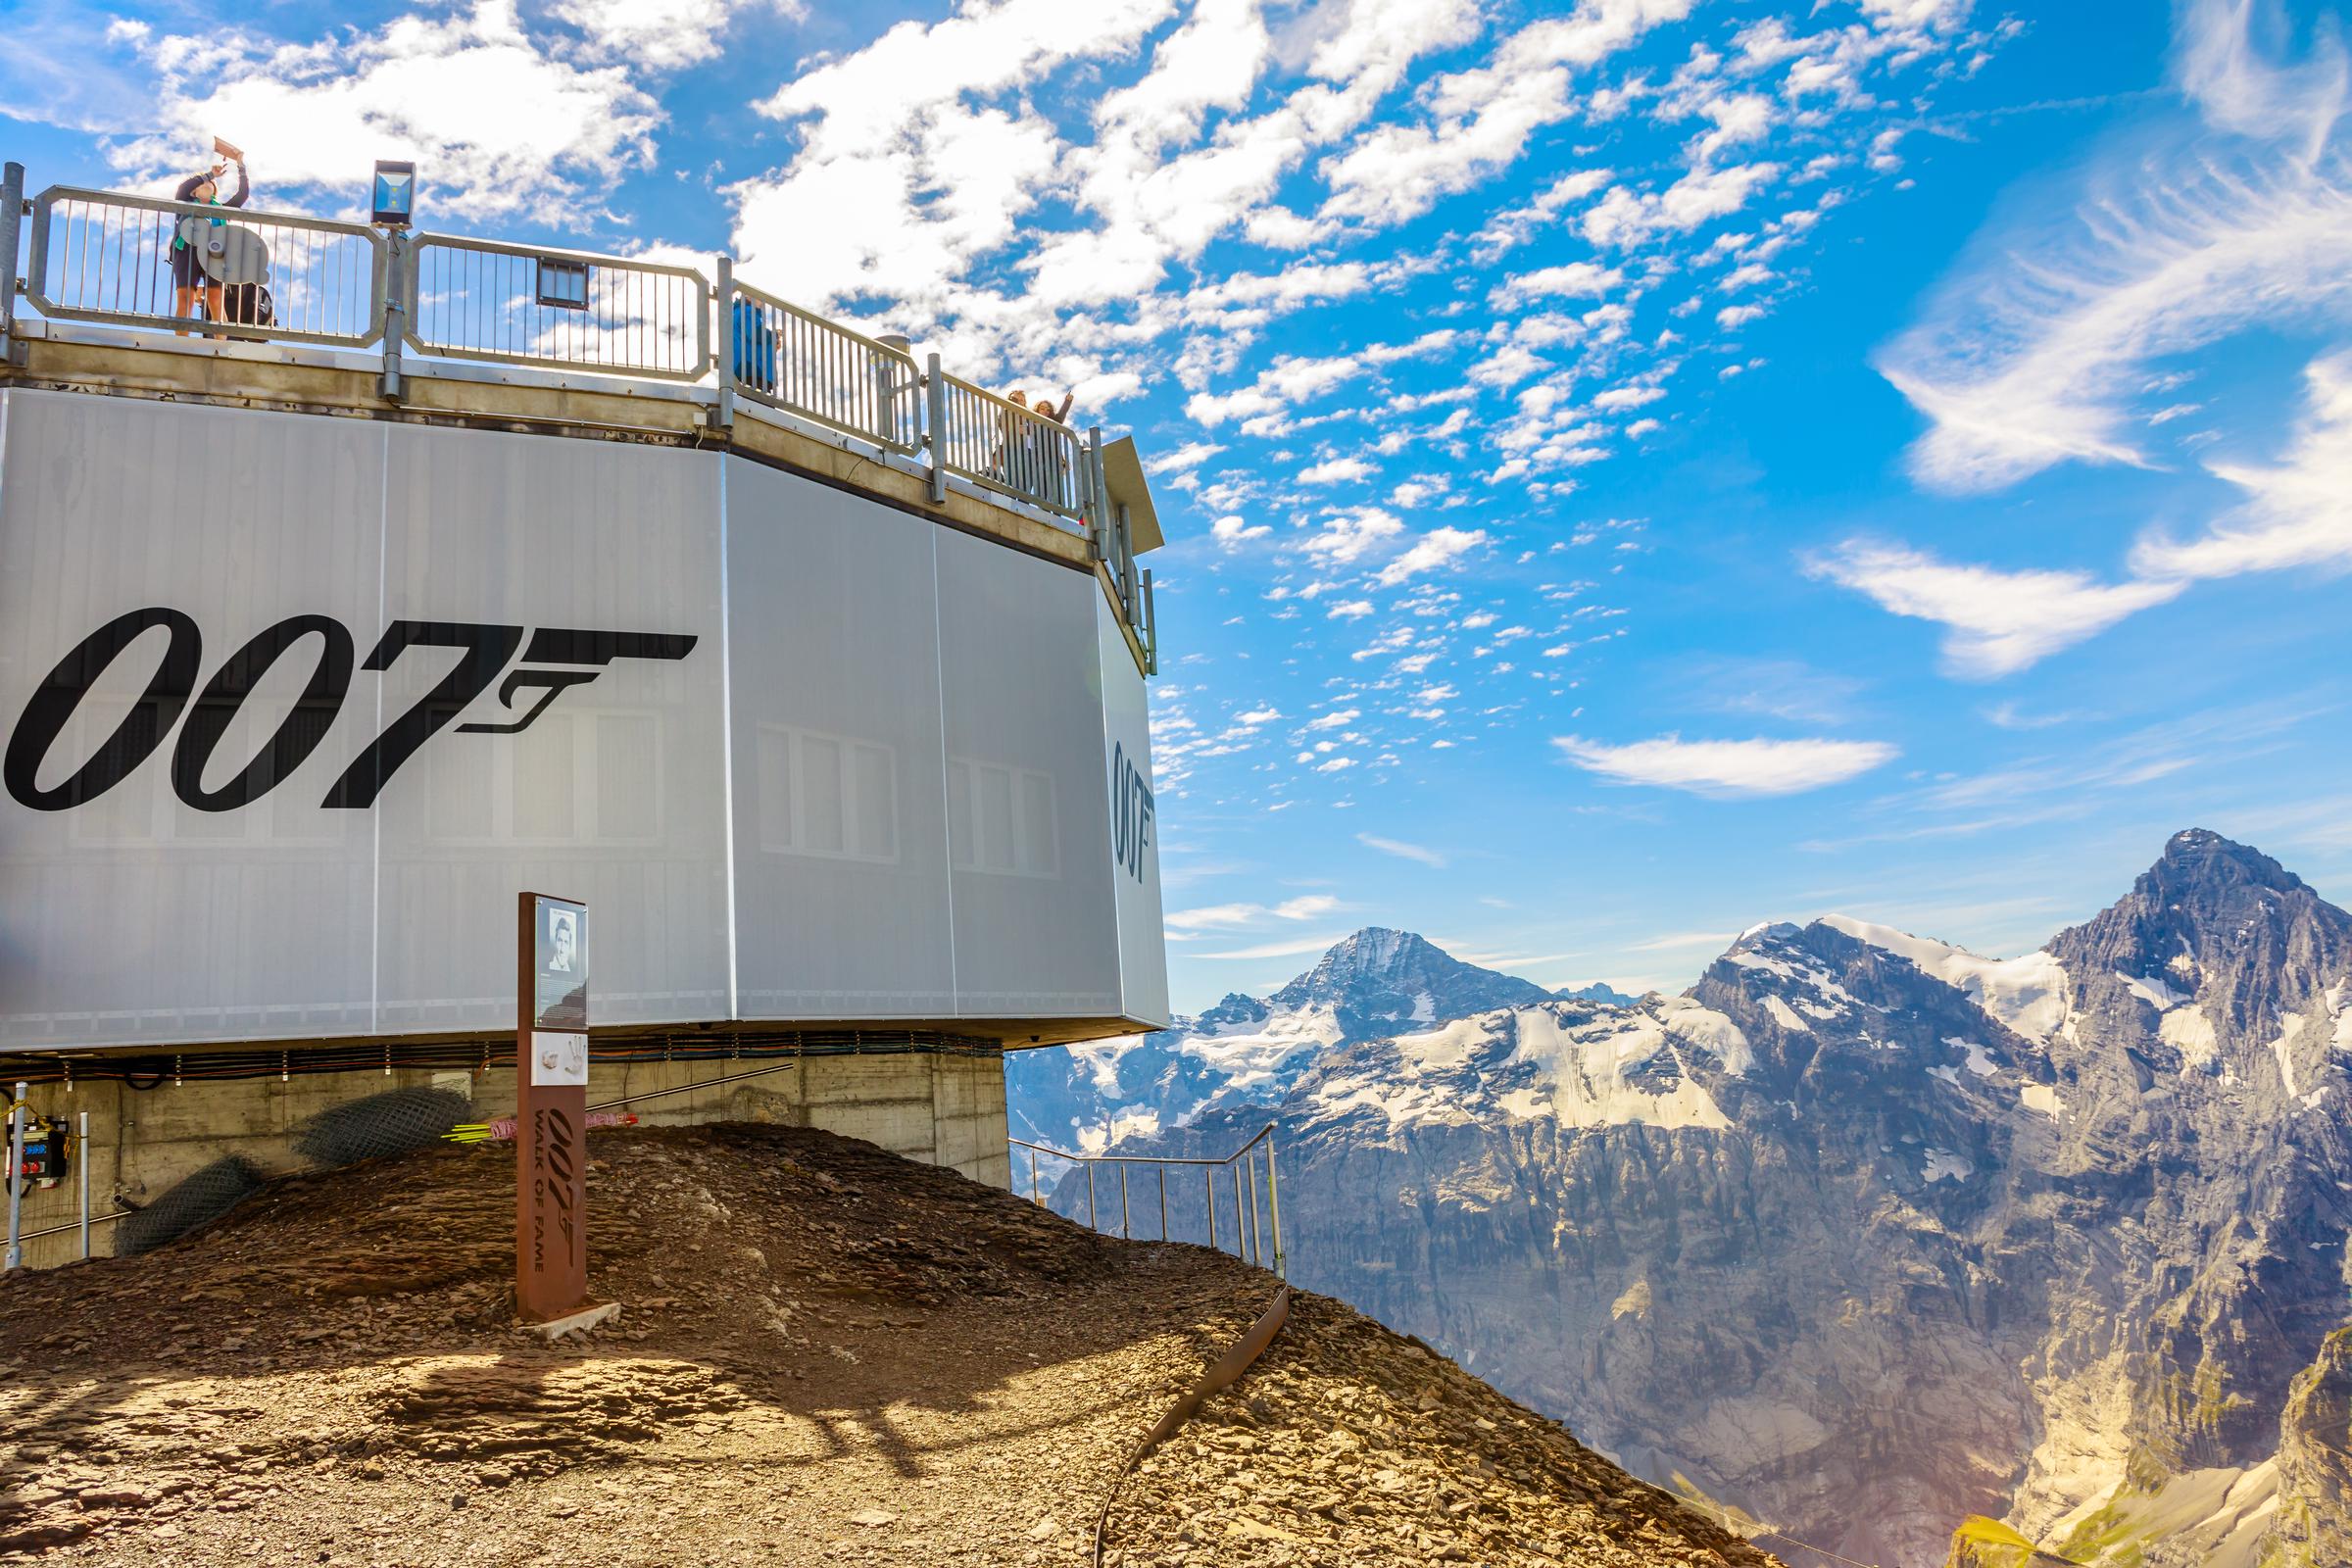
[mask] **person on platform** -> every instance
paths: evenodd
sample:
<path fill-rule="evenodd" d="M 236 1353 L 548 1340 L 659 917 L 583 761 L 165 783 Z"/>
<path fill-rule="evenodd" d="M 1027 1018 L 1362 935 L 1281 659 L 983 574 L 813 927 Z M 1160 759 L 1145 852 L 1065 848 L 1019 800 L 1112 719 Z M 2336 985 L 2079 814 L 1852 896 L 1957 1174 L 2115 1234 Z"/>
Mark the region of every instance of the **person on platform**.
<path fill-rule="evenodd" d="M 217 322 L 226 319 L 222 285 L 206 272 L 198 247 L 187 239 L 187 220 L 174 220 L 171 253 L 171 270 L 175 292 L 173 315 L 193 317 L 199 292 L 203 297 L 207 319 Z M 183 180 L 174 192 L 175 201 L 230 208 L 243 208 L 249 196 L 249 179 L 241 156 L 233 161 L 238 177 L 235 193 L 223 201 L 219 195 L 219 179 L 231 165 L 221 162 Z M 212 227 L 225 226 L 225 218 L 210 219 Z"/>

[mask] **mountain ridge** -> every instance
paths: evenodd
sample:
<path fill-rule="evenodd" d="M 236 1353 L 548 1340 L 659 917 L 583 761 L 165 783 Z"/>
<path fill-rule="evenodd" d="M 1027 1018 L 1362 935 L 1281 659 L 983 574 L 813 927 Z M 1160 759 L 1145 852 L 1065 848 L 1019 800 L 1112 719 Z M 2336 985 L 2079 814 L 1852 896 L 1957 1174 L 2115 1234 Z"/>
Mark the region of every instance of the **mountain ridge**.
<path fill-rule="evenodd" d="M 1999 959 L 1839 914 L 1747 930 L 1682 995 L 1620 1005 L 1550 998 L 1319 1049 L 1276 1100 L 1130 1141 L 1133 1150 L 1224 1153 L 1271 1117 L 1276 1124 L 1294 1274 L 1441 1347 L 1656 1482 L 1684 1486 L 1862 1561 L 1938 1562 L 1962 1518 L 1982 1514 L 2082 1561 L 2239 1564 L 2276 1518 L 2320 1541 L 2351 1512 L 2342 1477 L 2282 1435 L 2298 1377 L 2330 1394 L 2346 1377 L 2315 1360 L 2344 1320 L 2352 1196 L 2342 1059 L 2352 1055 L 2352 919 L 2261 852 L 2194 828 L 2175 836 L 2128 894 L 2032 953 Z M 2263 1564 L 2322 1560 L 2279 1534 Z"/>

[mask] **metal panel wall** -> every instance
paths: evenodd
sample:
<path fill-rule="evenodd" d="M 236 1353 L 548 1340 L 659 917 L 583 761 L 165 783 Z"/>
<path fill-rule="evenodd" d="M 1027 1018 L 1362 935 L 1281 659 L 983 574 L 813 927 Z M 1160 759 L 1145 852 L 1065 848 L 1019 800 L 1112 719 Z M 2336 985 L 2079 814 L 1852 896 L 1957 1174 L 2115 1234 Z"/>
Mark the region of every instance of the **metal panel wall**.
<path fill-rule="evenodd" d="M 987 541 L 934 528 L 948 775 L 948 812 L 959 1015 L 966 1016 L 1106 1015 L 1118 1010 L 1118 954 L 1110 876 L 1095 606 L 1102 596 L 1092 577 L 1040 564 Z"/>
<path fill-rule="evenodd" d="M 391 425 L 385 497 L 384 598 L 396 616 L 521 629 L 514 664 L 448 722 L 386 786 L 373 810 L 380 828 L 378 1028 L 401 1032 L 472 1028 L 513 1012 L 512 898 L 522 888 L 586 902 L 597 910 L 597 1021 L 611 1025 L 723 1017 L 729 1013 L 717 462 L 692 453 L 620 444 Z M 682 659 L 614 656 L 601 667 L 537 656 L 536 635 L 546 628 L 695 637 Z M 387 722 L 395 722 L 465 660 L 461 649 L 419 646 L 392 662 L 377 684 Z M 548 690 L 523 683 L 499 700 L 514 670 L 596 676 L 563 690 L 519 734 L 464 733 L 464 723 L 517 723 Z"/>
<path fill-rule="evenodd" d="M 747 1017 L 920 1018 L 956 1015 L 956 980 L 950 926 L 937 603 L 929 522 L 738 458 L 726 461 L 739 1004 Z"/>
<path fill-rule="evenodd" d="M 1157 804 L 1151 760 L 1148 694 L 1145 681 L 1108 601 L 1098 594 L 1096 613 L 1110 823 L 1109 836 L 1119 940 L 1119 963 L 1124 1016 L 1157 1026 L 1167 1023 L 1169 1008 L 1159 866 Z"/>
<path fill-rule="evenodd" d="M 13 390 L 0 394 L 0 722 L 9 726 L 10 791 L 0 799 L 0 1047 L 232 1041 L 501 1029 L 512 1019 L 512 896 L 519 886 L 589 901 L 599 912 L 599 1016 L 605 1022 L 1086 1017 L 1165 1012 L 1155 848 L 1115 832 L 1147 768 L 1142 683 L 1089 576 L 747 460 L 639 446 Z"/>
<path fill-rule="evenodd" d="M 20 731 L 31 695 L 78 643 L 122 614 L 155 609 L 188 616 L 177 703 L 186 703 L 190 668 L 208 676 L 256 634 L 291 615 L 321 614 L 370 640 L 378 622 L 377 564 L 384 428 L 353 422 L 281 417 L 130 400 L 8 390 L 0 407 L 0 719 L 36 791 L 62 791 L 121 725 L 151 728 L 158 708 L 141 698 L 165 669 L 172 636 L 161 626 L 138 635 L 96 676 L 45 754 Z M 267 1038 L 364 1031 L 370 1027 L 372 826 L 363 815 L 316 808 L 335 770 L 372 732 L 372 711 L 345 702 L 302 765 L 251 807 L 215 812 L 186 806 L 173 789 L 172 735 L 96 797 L 38 810 L 0 797 L 0 1039 L 8 1045 Z M 220 737 L 200 784 L 217 791 L 293 711 L 328 634 L 305 636 L 270 666 Z M 315 704 L 294 725 L 325 717 Z"/>

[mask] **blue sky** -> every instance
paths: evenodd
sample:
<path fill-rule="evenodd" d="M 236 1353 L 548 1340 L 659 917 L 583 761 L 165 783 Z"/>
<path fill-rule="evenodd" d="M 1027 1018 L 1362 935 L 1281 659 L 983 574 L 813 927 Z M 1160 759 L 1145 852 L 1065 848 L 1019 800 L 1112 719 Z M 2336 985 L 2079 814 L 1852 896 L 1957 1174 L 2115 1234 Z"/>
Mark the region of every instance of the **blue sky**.
<path fill-rule="evenodd" d="M 1988 7 L 1962 0 L 1021 0 L 901 8 L 751 0 L 562 0 L 556 5 L 97 8 L 28 0 L 0 68 L 7 149 L 34 180 L 163 187 L 216 132 L 247 146 L 264 204 L 347 213 L 375 156 L 415 156 L 428 223 L 611 249 L 739 255 L 746 278 L 814 308 L 904 331 L 988 381 L 1079 394 L 1080 417 L 1139 437 L 1171 530 L 1156 565 L 1166 662 L 1154 709 L 1173 987 L 1180 1008 L 1277 983 L 1355 925 L 1398 924 L 1536 980 L 1679 988 L 1741 926 L 1838 908 L 2002 955 L 2032 947 L 2119 894 L 2179 827 L 2205 825 L 2261 845 L 2339 901 L 2352 900 L 2347 567 L 2352 552 L 2352 184 L 2342 19 L 2332 8 L 2211 0 Z"/>

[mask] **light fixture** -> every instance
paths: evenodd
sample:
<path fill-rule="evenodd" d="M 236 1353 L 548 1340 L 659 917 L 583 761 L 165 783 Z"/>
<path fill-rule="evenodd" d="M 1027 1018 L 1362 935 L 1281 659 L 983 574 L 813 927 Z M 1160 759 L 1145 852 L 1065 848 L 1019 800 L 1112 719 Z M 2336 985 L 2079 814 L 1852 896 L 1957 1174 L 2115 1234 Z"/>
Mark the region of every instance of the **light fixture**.
<path fill-rule="evenodd" d="M 542 256 L 537 263 L 536 300 L 539 305 L 564 309 L 585 310 L 588 304 L 589 286 L 589 268 L 586 262 Z"/>
<path fill-rule="evenodd" d="M 372 184 L 372 224 L 406 228 L 412 220 L 415 195 L 415 166 L 413 162 L 380 160 L 375 163 Z"/>

